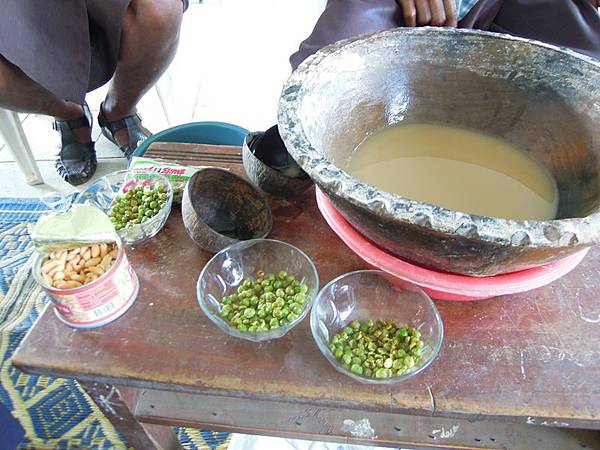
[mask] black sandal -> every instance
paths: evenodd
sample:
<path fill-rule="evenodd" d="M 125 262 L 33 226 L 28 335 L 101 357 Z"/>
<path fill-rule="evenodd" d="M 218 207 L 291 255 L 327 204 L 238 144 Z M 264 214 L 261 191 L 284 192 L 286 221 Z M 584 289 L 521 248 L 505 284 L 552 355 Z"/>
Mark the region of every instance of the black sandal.
<path fill-rule="evenodd" d="M 106 138 L 119 147 L 129 161 L 130 161 L 134 152 L 141 143 L 149 136 L 140 125 L 142 120 L 141 116 L 137 113 L 114 121 L 108 121 L 103 112 L 102 104 L 101 103 L 98 118 L 102 133 Z M 115 137 L 116 133 L 121 129 L 126 129 L 128 133 L 128 143 L 123 145 L 119 145 Z"/>
<path fill-rule="evenodd" d="M 61 136 L 61 149 L 55 162 L 55 166 L 60 176 L 66 181 L 72 185 L 79 185 L 85 183 L 95 174 L 97 163 L 95 148 L 93 142 L 85 143 L 81 143 L 73 130 L 80 128 L 92 128 L 92 114 L 86 102 L 83 106 L 84 115 L 80 118 L 63 121 L 54 121 L 53 128 L 59 132 Z"/>

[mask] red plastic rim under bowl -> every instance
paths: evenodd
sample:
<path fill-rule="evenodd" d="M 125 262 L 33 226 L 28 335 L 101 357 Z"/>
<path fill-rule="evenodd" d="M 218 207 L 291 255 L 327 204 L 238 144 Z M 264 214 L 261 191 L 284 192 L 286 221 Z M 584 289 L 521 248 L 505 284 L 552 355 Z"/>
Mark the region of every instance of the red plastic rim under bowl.
<path fill-rule="evenodd" d="M 431 297 L 440 300 L 468 301 L 486 299 L 502 295 L 512 294 L 529 291 L 546 285 L 558 279 L 571 271 L 583 260 L 589 249 L 587 249 L 544 265 L 522 271 L 488 277 L 475 277 L 439 272 L 423 268 L 404 261 L 373 244 L 351 226 L 335 208 L 331 201 L 317 187 L 316 194 L 318 207 L 325 220 L 332 229 L 352 251 L 356 253 L 368 266 L 379 269 L 394 277 L 417 284 Z"/>

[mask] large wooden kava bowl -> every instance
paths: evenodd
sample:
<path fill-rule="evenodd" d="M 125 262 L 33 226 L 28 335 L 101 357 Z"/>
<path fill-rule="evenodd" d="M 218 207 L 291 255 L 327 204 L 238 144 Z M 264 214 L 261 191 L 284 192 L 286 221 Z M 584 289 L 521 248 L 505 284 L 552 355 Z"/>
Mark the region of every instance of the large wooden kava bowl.
<path fill-rule="evenodd" d="M 358 37 L 332 44 L 306 60 L 291 76 L 284 87 L 279 105 L 279 129 L 289 152 L 355 228 L 375 243 L 400 257 L 425 267 L 474 276 L 487 276 L 530 268 L 570 254 L 600 242 L 600 194 L 598 158 L 600 154 L 600 63 L 577 53 L 529 40 L 472 30 L 417 28 L 392 30 Z M 557 221 L 515 221 L 472 215 L 406 199 L 377 189 L 353 177 L 344 170 L 354 148 L 369 134 L 391 124 L 407 121 L 437 123 L 469 128 L 501 137 L 527 152 L 547 168 L 556 178 L 560 197 Z"/>

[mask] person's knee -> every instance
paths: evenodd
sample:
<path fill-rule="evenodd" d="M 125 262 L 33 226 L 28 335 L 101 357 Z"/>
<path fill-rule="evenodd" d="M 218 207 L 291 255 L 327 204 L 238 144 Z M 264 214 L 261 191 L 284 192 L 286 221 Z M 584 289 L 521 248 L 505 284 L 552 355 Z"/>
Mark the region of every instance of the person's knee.
<path fill-rule="evenodd" d="M 144 28 L 149 33 L 157 37 L 165 38 L 177 36 L 181 23 L 183 12 L 183 5 L 181 0 L 133 0 L 130 5 L 134 12 L 135 19 L 136 23 Z"/>
<path fill-rule="evenodd" d="M 20 93 L 15 90 L 17 78 L 25 78 L 25 75 L 20 70 L 1 55 L 0 56 L 0 107 L 8 108 L 8 98 Z"/>
<path fill-rule="evenodd" d="M 8 71 L 9 69 L 8 64 L 4 58 L 0 54 L 0 106 L 2 103 L 2 93 L 7 91 L 9 87 L 8 84 Z"/>

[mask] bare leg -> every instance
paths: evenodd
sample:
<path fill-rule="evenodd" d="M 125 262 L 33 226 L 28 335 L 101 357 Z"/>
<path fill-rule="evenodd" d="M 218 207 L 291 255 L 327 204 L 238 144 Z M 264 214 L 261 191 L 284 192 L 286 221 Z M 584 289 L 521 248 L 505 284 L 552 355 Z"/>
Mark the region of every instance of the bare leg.
<path fill-rule="evenodd" d="M 60 99 L 27 76 L 16 66 L 12 64 L 0 55 L 0 107 L 14 111 L 20 112 L 53 116 L 60 121 L 73 119 L 83 116 L 83 110 L 80 105 Z M 81 142 L 91 142 L 91 130 L 87 128 L 79 128 L 74 130 Z"/>
<path fill-rule="evenodd" d="M 133 0 L 125 13 L 123 21 L 123 30 L 118 64 L 102 109 L 107 119 L 113 121 L 135 113 L 137 104 L 144 94 L 149 90 L 165 71 L 175 55 L 179 38 L 179 33 L 183 12 L 183 6 L 181 0 Z M 127 143 L 127 130 L 121 130 L 116 137 L 120 144 Z"/>

